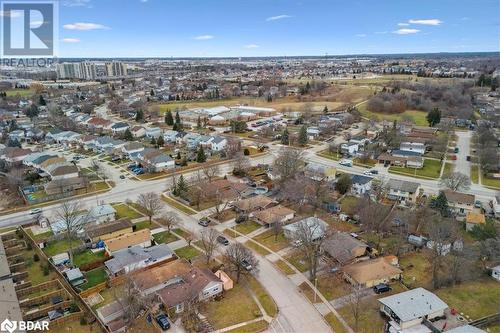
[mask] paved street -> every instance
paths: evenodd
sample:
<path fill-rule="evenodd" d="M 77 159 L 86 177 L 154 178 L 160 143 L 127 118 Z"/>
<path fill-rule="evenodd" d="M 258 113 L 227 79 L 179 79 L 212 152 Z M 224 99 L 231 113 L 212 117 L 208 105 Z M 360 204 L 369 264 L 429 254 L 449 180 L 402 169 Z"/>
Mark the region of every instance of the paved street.
<path fill-rule="evenodd" d="M 454 171 L 459 172 L 466 175 L 470 178 L 470 162 L 466 158 L 471 155 L 470 148 L 470 142 L 472 135 L 472 131 L 455 131 L 458 138 L 457 145 L 459 149 L 459 153 L 456 154 L 457 158 L 455 162 L 455 166 Z"/>

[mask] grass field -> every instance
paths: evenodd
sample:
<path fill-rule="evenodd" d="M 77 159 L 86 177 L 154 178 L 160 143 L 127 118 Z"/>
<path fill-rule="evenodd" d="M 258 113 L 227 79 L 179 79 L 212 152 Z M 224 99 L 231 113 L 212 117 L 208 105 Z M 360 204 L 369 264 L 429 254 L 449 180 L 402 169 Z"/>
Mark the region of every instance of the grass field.
<path fill-rule="evenodd" d="M 500 290 L 498 282 L 489 277 L 479 280 L 461 283 L 453 287 L 443 288 L 436 291 L 436 294 L 446 302 L 450 308 L 454 308 L 459 312 L 469 316 L 472 319 L 477 319 L 498 312 L 500 296 Z"/>
<path fill-rule="evenodd" d="M 448 163 L 445 163 L 443 174 L 448 174 L 452 172 L 453 172 L 454 168 L 452 163 L 446 162 Z"/>
<path fill-rule="evenodd" d="M 261 315 L 259 308 L 241 282 L 238 284 L 234 283 L 234 288 L 224 293 L 224 297 L 219 301 L 207 302 L 204 311 L 202 311 L 207 317 L 209 321 L 216 329 L 220 329 L 257 318 Z"/>
<path fill-rule="evenodd" d="M 419 169 L 407 168 L 402 167 L 390 166 L 388 171 L 392 173 L 403 174 L 416 177 L 432 178 L 434 179 L 439 178 L 440 174 L 441 166 L 441 162 L 438 160 L 425 159 L 423 168 Z"/>
<path fill-rule="evenodd" d="M 273 230 L 269 230 L 269 231 L 264 232 L 253 238 L 255 240 L 261 244 L 276 252 L 280 250 L 289 246 L 289 241 L 285 238 L 283 233 L 278 234 L 277 238 L 274 234 Z"/>
<path fill-rule="evenodd" d="M 334 314 L 334 313 L 331 312 L 324 316 L 324 318 L 330 326 L 334 332 L 339 333 L 347 333 L 346 329 L 344 327 Z"/>
<path fill-rule="evenodd" d="M 399 121 L 406 120 L 410 120 L 414 122 L 418 126 L 427 126 L 428 124 L 426 117 L 427 113 L 424 111 L 412 110 L 408 110 L 402 113 L 396 114 L 386 114 L 382 113 L 372 112 L 367 109 L 367 103 L 359 105 L 358 109 L 362 116 L 371 119 L 385 120 L 392 121 L 396 120 Z"/>
<path fill-rule="evenodd" d="M 287 264 L 282 260 L 281 259 L 275 262 L 274 263 L 274 264 L 283 274 L 288 275 L 295 274 L 295 271 Z"/>
<path fill-rule="evenodd" d="M 187 260 L 189 260 L 201 254 L 197 249 L 191 246 L 186 246 L 175 250 L 175 252 L 179 258 L 183 258 Z"/>
<path fill-rule="evenodd" d="M 42 250 L 50 257 L 60 253 L 68 251 L 68 250 L 70 246 L 70 242 L 66 239 L 61 239 L 63 240 L 49 242 L 49 244 Z M 74 248 L 82 244 L 83 243 L 79 240 L 73 240 L 71 243 L 72 247 Z"/>
<path fill-rule="evenodd" d="M 188 215 L 192 215 L 197 213 L 196 211 L 185 205 L 177 201 L 176 200 L 164 195 L 162 195 L 161 198 L 166 204 L 175 208 L 179 210 Z"/>
<path fill-rule="evenodd" d="M 36 92 L 32 89 L 11 89 L 5 91 L 7 96 L 8 97 L 19 96 L 24 97 L 29 96 L 34 94 Z"/>
<path fill-rule="evenodd" d="M 135 224 L 135 230 L 138 231 L 144 229 L 151 229 L 155 227 L 155 226 L 152 221 L 150 224 L 149 220 L 146 220 Z"/>
<path fill-rule="evenodd" d="M 408 286 L 414 287 L 418 287 L 431 288 L 431 269 L 429 260 L 425 257 L 423 253 L 413 253 L 408 255 L 407 255 L 400 258 L 400 265 L 403 272 L 403 279 Z"/>
<path fill-rule="evenodd" d="M 266 250 L 266 249 L 252 241 L 248 241 L 244 243 L 245 246 L 253 250 L 263 256 L 270 254 L 270 252 Z M 228 230 L 227 228 L 226 230 Z"/>
<path fill-rule="evenodd" d="M 83 290 L 85 290 L 106 281 L 107 275 L 105 270 L 104 267 L 100 267 L 84 273 L 84 275 L 87 280 L 87 282 L 80 287 Z"/>
<path fill-rule="evenodd" d="M 482 184 L 482 185 L 494 188 L 500 188 L 500 179 L 496 179 L 488 177 L 483 173 L 481 180 Z"/>
<path fill-rule="evenodd" d="M 479 181 L 479 174 L 478 165 L 471 165 L 470 169 L 471 177 L 471 182 L 475 184 L 477 184 Z"/>
<path fill-rule="evenodd" d="M 76 254 L 75 254 L 73 258 L 73 263 L 77 266 L 79 266 L 87 264 L 101 260 L 105 258 L 105 252 L 103 251 L 97 252 L 95 253 L 89 250 Z"/>
<path fill-rule="evenodd" d="M 142 215 L 140 214 L 136 211 L 130 208 L 128 205 L 124 204 L 113 204 L 112 206 L 116 211 L 116 218 L 119 219 L 123 218 L 134 219 L 141 217 Z"/>
<path fill-rule="evenodd" d="M 341 155 L 336 153 L 332 153 L 327 150 L 323 150 L 323 151 L 317 153 L 317 155 L 323 157 L 337 161 L 341 159 Z"/>
<path fill-rule="evenodd" d="M 267 329 L 269 324 L 264 320 L 259 320 L 259 321 L 242 326 L 232 330 L 225 332 L 232 333 L 258 333 L 263 331 Z"/>
<path fill-rule="evenodd" d="M 276 316 L 278 310 L 276 304 L 271 296 L 267 292 L 264 288 L 253 276 L 249 276 L 248 281 L 249 286 L 255 294 L 258 300 L 264 309 L 267 314 L 272 317 Z"/>
<path fill-rule="evenodd" d="M 249 220 L 242 223 L 238 224 L 234 227 L 235 230 L 241 233 L 246 235 L 260 228 L 262 226 L 253 220 Z"/>
<path fill-rule="evenodd" d="M 166 243 L 170 243 L 175 241 L 178 240 L 177 235 L 176 237 L 173 233 L 169 233 L 168 231 L 162 231 L 164 232 L 157 233 L 152 236 L 157 244 Z"/>

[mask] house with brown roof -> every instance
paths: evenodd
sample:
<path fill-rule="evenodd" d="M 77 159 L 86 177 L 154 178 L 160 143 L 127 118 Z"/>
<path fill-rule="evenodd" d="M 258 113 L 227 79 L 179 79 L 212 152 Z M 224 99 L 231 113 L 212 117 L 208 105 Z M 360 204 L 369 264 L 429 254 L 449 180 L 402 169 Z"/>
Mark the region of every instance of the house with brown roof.
<path fill-rule="evenodd" d="M 200 301 L 206 301 L 214 298 L 223 292 L 223 283 L 213 272 L 208 269 L 201 269 L 190 264 L 184 260 L 176 260 L 166 264 L 152 268 L 134 275 L 132 279 L 135 288 L 144 296 L 155 295 L 158 301 L 162 303 L 166 309 L 173 309 L 178 313 L 183 311 L 185 303 L 196 299 Z"/>
<path fill-rule="evenodd" d="M 250 215 L 255 218 L 257 222 L 263 225 L 270 227 L 276 222 L 281 223 L 285 223 L 285 222 L 293 219 L 295 215 L 295 211 L 291 209 L 281 205 L 277 205 L 264 210 L 255 212 Z"/>
<path fill-rule="evenodd" d="M 475 196 L 471 194 L 462 193 L 449 190 L 444 190 L 443 192 L 448 202 L 448 206 L 453 213 L 460 216 L 465 216 L 468 212 L 472 212 L 474 210 Z"/>
<path fill-rule="evenodd" d="M 29 149 L 24 149 L 16 147 L 5 147 L 0 153 L 0 159 L 2 159 L 6 162 L 11 165 L 21 164 L 23 159 L 27 156 L 34 152 Z"/>
<path fill-rule="evenodd" d="M 85 228 L 87 236 L 93 243 L 102 240 L 104 241 L 110 239 L 122 236 L 133 232 L 133 223 L 128 218 L 124 218 L 115 221 L 101 224 L 92 224 Z"/>
<path fill-rule="evenodd" d="M 248 214 L 252 212 L 266 209 L 276 204 L 276 201 L 266 196 L 262 195 L 257 195 L 252 197 L 251 197 L 237 201 L 237 202 L 233 203 L 233 207 L 236 211 L 244 214 Z"/>
<path fill-rule="evenodd" d="M 367 260 L 347 265 L 343 269 L 344 278 L 353 285 L 360 285 L 369 288 L 381 283 L 388 283 L 391 281 L 399 280 L 403 271 L 389 264 L 384 258 L 376 258 L 378 259 Z"/>
<path fill-rule="evenodd" d="M 80 177 L 73 177 L 75 178 L 61 179 L 52 180 L 49 182 L 44 184 L 44 188 L 45 192 L 49 195 L 55 194 L 59 194 L 76 191 L 76 190 L 81 189 L 86 187 L 86 182 L 84 178 Z"/>
<path fill-rule="evenodd" d="M 105 242 L 105 248 L 106 252 L 110 255 L 114 252 L 137 245 L 144 247 L 151 247 L 151 234 L 149 229 L 143 229 L 138 231 L 130 233 L 125 234 L 114 238 L 107 239 Z"/>
<path fill-rule="evenodd" d="M 345 232 L 336 232 L 323 242 L 322 247 L 324 253 L 335 260 L 342 265 L 343 265 L 367 258 L 371 250 L 367 244 Z"/>
<path fill-rule="evenodd" d="M 238 199 L 247 195 L 250 188 L 247 184 L 236 182 L 232 182 L 226 179 L 219 179 L 213 181 L 210 183 L 202 184 L 202 190 L 206 195 L 208 197 L 212 197 L 219 196 L 223 200 L 229 201 Z"/>
<path fill-rule="evenodd" d="M 486 223 L 485 215 L 481 213 L 472 212 L 468 212 L 466 215 L 465 219 L 466 225 L 466 230 L 468 231 L 472 231 L 475 226 L 479 226 Z"/>

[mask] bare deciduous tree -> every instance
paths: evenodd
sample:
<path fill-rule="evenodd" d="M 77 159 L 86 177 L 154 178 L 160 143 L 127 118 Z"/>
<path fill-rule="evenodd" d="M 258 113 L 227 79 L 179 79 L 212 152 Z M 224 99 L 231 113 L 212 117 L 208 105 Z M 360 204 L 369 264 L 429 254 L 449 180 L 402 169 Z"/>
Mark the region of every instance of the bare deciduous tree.
<path fill-rule="evenodd" d="M 82 230 L 84 226 L 88 221 L 88 214 L 82 214 L 83 209 L 80 201 L 73 200 L 75 201 L 64 200 L 59 206 L 55 213 L 56 218 L 64 224 L 65 230 L 65 236 L 68 242 L 68 249 L 70 260 L 73 263 L 73 240 L 77 237 L 77 233 Z"/>
<path fill-rule="evenodd" d="M 241 176 L 245 175 L 250 165 L 250 161 L 249 158 L 242 153 L 239 153 L 235 155 L 233 163 L 233 171 L 235 175 L 241 175 Z"/>
<path fill-rule="evenodd" d="M 359 285 L 351 285 L 349 288 L 349 294 L 347 295 L 348 307 L 351 313 L 354 320 L 354 330 L 357 331 L 358 329 L 359 321 L 363 312 L 363 288 Z"/>
<path fill-rule="evenodd" d="M 373 201 L 369 198 L 365 197 L 358 202 L 358 209 L 357 209 L 360 222 L 362 223 L 364 229 L 373 232 L 377 237 L 377 241 L 376 246 L 380 251 L 380 242 L 384 232 L 388 228 L 388 224 L 387 220 L 390 212 L 391 211 L 391 207 Z"/>
<path fill-rule="evenodd" d="M 470 188 L 471 182 L 468 176 L 465 175 L 459 172 L 451 172 L 453 173 L 444 174 L 441 179 L 440 184 L 440 185 L 445 187 L 453 191 L 455 191 L 466 190 Z"/>
<path fill-rule="evenodd" d="M 204 251 L 204 254 L 206 259 L 206 263 L 209 264 L 211 260 L 218 245 L 217 236 L 218 238 L 218 232 L 214 229 L 208 229 L 201 232 L 201 241 L 200 239 L 201 246 Z"/>
<path fill-rule="evenodd" d="M 210 183 L 211 183 L 213 179 L 217 177 L 220 173 L 220 169 L 218 165 L 213 165 L 207 164 L 209 165 L 204 166 L 202 170 L 203 173 L 209 184 Z"/>
<path fill-rule="evenodd" d="M 145 309 L 149 304 L 147 297 L 144 297 L 140 292 L 135 286 L 134 282 L 128 275 L 120 288 L 113 288 L 113 297 L 118 304 L 120 304 L 123 310 L 123 317 L 128 328 L 137 319 L 143 309 Z"/>
<path fill-rule="evenodd" d="M 221 215 L 222 212 L 226 209 L 229 204 L 229 201 L 225 199 L 223 195 L 219 189 L 217 189 L 213 194 L 211 197 L 214 203 L 213 211 L 216 219 L 220 219 Z"/>
<path fill-rule="evenodd" d="M 324 225 L 317 220 L 313 220 L 315 221 L 307 223 L 305 222 L 297 223 L 297 226 L 293 234 L 294 241 L 299 244 L 299 248 L 306 258 L 308 265 L 309 274 L 311 281 L 315 280 L 317 275 L 318 261 L 320 254 L 321 246 L 326 236 L 327 231 Z"/>
<path fill-rule="evenodd" d="M 284 183 L 289 180 L 295 177 L 295 175 L 302 171 L 304 164 L 303 156 L 301 151 L 296 149 L 290 148 L 282 148 L 274 162 L 274 170 L 278 173 L 280 183 Z"/>
<path fill-rule="evenodd" d="M 162 208 L 162 203 L 160 198 L 159 195 L 153 192 L 147 192 L 149 193 L 140 194 L 137 200 L 137 204 L 143 209 L 145 214 L 148 216 L 149 220 L 150 224 L 151 223 L 153 216 L 154 216 L 160 212 Z"/>
<path fill-rule="evenodd" d="M 172 211 L 168 211 L 170 212 L 164 212 L 157 220 L 158 223 L 163 226 L 167 228 L 167 232 L 170 233 L 171 229 L 174 227 L 178 225 L 179 219 L 178 215 L 174 212 Z"/>
<path fill-rule="evenodd" d="M 245 261 L 252 266 L 252 271 L 257 271 L 259 262 L 250 250 L 240 243 L 233 243 L 227 247 L 224 257 L 225 268 L 230 272 L 233 272 L 236 276 L 236 283 L 239 283 L 241 276 L 250 273 L 244 268 L 243 262 Z"/>

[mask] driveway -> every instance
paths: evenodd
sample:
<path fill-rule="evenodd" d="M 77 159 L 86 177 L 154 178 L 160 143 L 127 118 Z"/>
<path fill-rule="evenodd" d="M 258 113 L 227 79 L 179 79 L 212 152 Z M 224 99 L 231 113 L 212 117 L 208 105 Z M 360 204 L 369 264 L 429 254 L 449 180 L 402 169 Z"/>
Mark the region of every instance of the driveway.
<path fill-rule="evenodd" d="M 457 134 L 458 139 L 456 147 L 458 147 L 459 151 L 456 155 L 458 160 L 455 161 L 455 166 L 454 170 L 470 177 L 470 162 L 466 160 L 467 156 L 471 155 L 470 150 L 470 142 L 472 135 L 472 131 L 456 131 L 456 136 Z"/>

